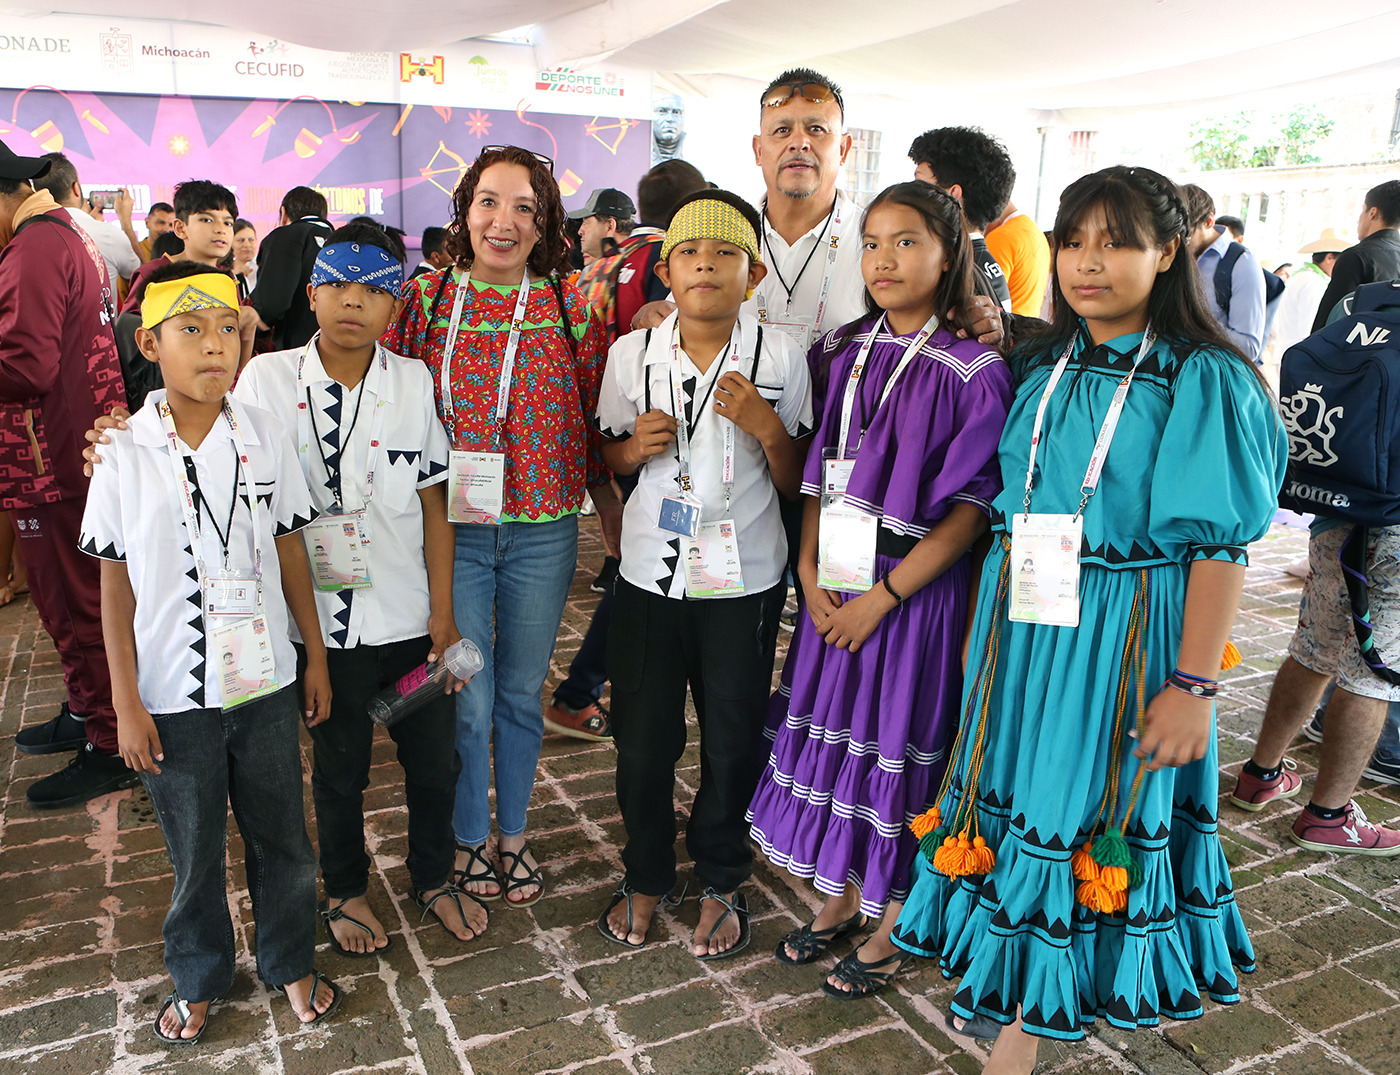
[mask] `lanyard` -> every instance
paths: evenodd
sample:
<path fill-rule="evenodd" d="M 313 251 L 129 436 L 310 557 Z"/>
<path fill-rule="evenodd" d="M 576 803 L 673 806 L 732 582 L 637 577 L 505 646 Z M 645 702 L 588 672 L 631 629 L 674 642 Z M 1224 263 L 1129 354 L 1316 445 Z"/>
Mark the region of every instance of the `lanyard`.
<path fill-rule="evenodd" d="M 168 455 L 174 475 L 182 493 L 182 508 L 187 534 L 201 583 L 209 578 L 201 544 L 198 516 L 190 483 L 183 464 L 184 454 L 181 450 L 170 406 L 163 398 L 157 408 L 167 440 Z M 258 589 L 258 607 L 261 607 L 262 556 L 256 495 L 247 476 L 248 453 L 236 417 L 227 397 L 223 401 L 222 413 L 229 425 L 236 449 L 235 472 L 232 494 L 233 504 L 237 502 L 240 487 L 247 496 L 250 510 L 254 558 L 254 571 Z M 228 537 L 219 533 L 224 552 L 224 571 L 228 571 L 230 555 L 229 540 L 232 535 L 233 508 L 230 509 Z M 213 524 L 213 511 L 209 508 L 210 520 Z M 203 502 L 208 506 L 208 497 L 202 497 Z"/>
<path fill-rule="evenodd" d="M 821 234 L 818 238 L 792 285 L 788 286 L 776 269 L 776 257 L 773 258 L 775 275 L 787 293 L 787 306 L 790 311 L 793 294 L 815 253 L 830 236 L 813 326 L 813 340 L 820 338 L 824 315 L 834 274 L 834 268 L 839 244 L 843 205 L 842 199 L 838 196 Z M 759 320 L 766 323 L 769 319 L 764 291 L 761 286 L 755 293 Z M 771 256 L 772 250 L 766 227 L 763 237 Z"/>
<path fill-rule="evenodd" d="M 500 451 L 503 442 L 514 364 L 529 295 L 530 283 L 528 267 L 524 273 L 516 301 L 498 382 L 492 450 Z M 466 295 L 470 283 L 469 276 L 465 275 L 458 281 L 440 374 L 442 405 L 449 428 L 455 410 L 451 395 L 449 376 Z"/>
<path fill-rule="evenodd" d="M 376 342 L 375 353 L 378 363 L 371 363 L 370 371 L 378 367 L 378 378 L 373 386 L 368 384 L 370 370 L 361 380 L 350 427 L 338 438 L 339 458 L 337 465 L 333 467 L 328 462 L 316 423 L 315 408 L 311 401 L 310 386 L 305 383 L 303 373 L 306 359 L 319 337 L 319 331 L 306 346 L 298 363 L 297 375 L 298 415 L 298 446 L 304 475 L 310 476 L 306 460 L 307 440 L 314 439 L 327 474 L 332 483 L 332 490 L 336 506 L 342 508 L 344 500 L 342 475 L 344 461 L 366 391 L 372 392 L 376 399 L 365 471 L 364 507 L 368 506 L 373 496 L 376 458 L 381 444 L 386 402 L 382 397 L 387 374 L 387 356 L 383 347 Z"/>
<path fill-rule="evenodd" d="M 1141 345 L 1131 368 L 1118 385 L 1101 426 L 1081 487 L 1082 497 L 1074 517 L 1081 516 L 1090 498 L 1094 495 L 1124 406 L 1128 390 L 1138 368 L 1156 341 L 1156 335 L 1150 324 L 1145 331 Z M 1029 456 L 1023 510 L 1028 516 L 1034 477 L 1034 469 L 1047 405 L 1071 359 L 1077 339 L 1077 335 L 1069 343 L 1057 363 L 1043 391 L 1037 407 Z"/>
<path fill-rule="evenodd" d="M 838 447 L 839 459 L 846 459 L 847 444 L 855 401 L 873 343 L 881 328 L 886 325 L 886 315 L 882 314 L 863 341 L 847 381 L 843 397 Z M 887 381 L 874 408 L 859 432 L 861 441 L 875 413 L 885 404 L 897 383 L 914 357 L 937 329 L 940 321 L 935 313 L 924 325 L 907 346 L 901 359 Z"/>
<path fill-rule="evenodd" d="M 677 446 L 680 485 L 683 495 L 690 496 L 692 489 L 690 440 L 692 432 L 699 424 L 710 395 L 722 373 L 726 359 L 737 369 L 741 360 L 738 322 L 736 321 L 729 344 L 714 364 L 714 373 L 709 390 L 702 399 L 697 392 L 692 422 L 688 424 L 685 415 L 682 379 L 680 375 L 680 352 L 678 324 L 673 327 L 671 350 L 670 378 L 675 417 L 677 421 Z M 729 511 L 735 466 L 735 427 L 732 421 L 727 420 L 722 423 L 723 449 L 723 465 L 722 478 L 725 494 L 725 513 Z"/>

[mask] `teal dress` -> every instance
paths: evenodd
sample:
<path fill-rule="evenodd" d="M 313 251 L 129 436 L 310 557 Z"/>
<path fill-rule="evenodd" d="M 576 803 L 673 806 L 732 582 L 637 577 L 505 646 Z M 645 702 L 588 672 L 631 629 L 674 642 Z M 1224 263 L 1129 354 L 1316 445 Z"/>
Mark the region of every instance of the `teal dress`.
<path fill-rule="evenodd" d="M 940 809 L 950 819 L 968 793 L 978 712 L 986 712 L 983 759 L 974 785 L 978 830 L 996 856 L 989 873 L 951 880 L 918 855 L 914 885 L 893 936 L 902 949 L 938 960 L 945 977 L 962 979 L 951 1008 L 963 1018 L 981 1013 L 1008 1025 L 1020 1010 L 1027 1033 L 1074 1041 L 1099 1014 L 1123 1029 L 1201 1015 L 1201 990 L 1222 1004 L 1238 1000 L 1237 970 L 1253 971 L 1254 960 L 1217 833 L 1217 754 L 1214 729 L 1205 759 L 1143 775 L 1136 796 L 1131 792 L 1139 767 L 1128 735 L 1112 750 L 1122 672 L 1141 659 L 1145 673 L 1129 676 L 1127 728 L 1136 716 L 1136 679 L 1141 678 L 1149 702 L 1177 663 L 1189 567 L 1201 558 L 1245 564 L 1247 545 L 1268 531 L 1286 464 L 1287 442 L 1267 394 L 1239 358 L 1159 338 L 1132 383 L 1097 493 L 1084 511 L 1080 624 L 1075 629 L 1008 621 L 998 587 L 1006 551 L 1007 519 L 1021 508 L 1035 410 L 1060 349 L 1026 361 L 998 452 L 1004 489 L 993 505 L 993 547 L 984 565 L 969 655 L 959 750 Z M 1046 410 L 1031 511 L 1072 514 L 1080 500 L 1080 483 L 1110 399 L 1138 353 L 1141 333 L 1095 347 L 1082 330 L 1073 359 Z M 1142 878 L 1126 894 L 1126 911 L 1102 914 L 1078 902 L 1070 855 L 1103 829 L 1102 816 L 1121 829 Z M 1139 646 L 1129 644 L 1135 602 L 1140 610 Z M 990 661 L 988 643 L 998 622 L 1001 636 Z"/>

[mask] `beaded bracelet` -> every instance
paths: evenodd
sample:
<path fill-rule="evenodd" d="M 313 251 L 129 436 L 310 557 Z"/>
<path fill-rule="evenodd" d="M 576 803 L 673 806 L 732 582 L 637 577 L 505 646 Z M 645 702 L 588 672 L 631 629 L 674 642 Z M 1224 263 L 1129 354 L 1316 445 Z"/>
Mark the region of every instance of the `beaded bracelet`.
<path fill-rule="evenodd" d="M 1219 682 L 1183 672 L 1179 669 L 1174 669 L 1165 682 L 1163 686 L 1170 686 L 1196 698 L 1209 699 L 1216 697 L 1220 688 Z"/>

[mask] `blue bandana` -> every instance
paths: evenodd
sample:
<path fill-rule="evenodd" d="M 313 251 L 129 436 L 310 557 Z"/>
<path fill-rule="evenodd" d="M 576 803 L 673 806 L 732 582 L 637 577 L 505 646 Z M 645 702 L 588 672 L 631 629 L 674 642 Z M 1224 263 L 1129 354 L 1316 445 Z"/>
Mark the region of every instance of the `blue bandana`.
<path fill-rule="evenodd" d="M 401 293 L 403 274 L 402 265 L 387 251 L 375 245 L 349 242 L 341 242 L 324 246 L 317 256 L 310 279 L 313 288 L 336 281 L 352 282 L 375 286 L 397 297 Z"/>

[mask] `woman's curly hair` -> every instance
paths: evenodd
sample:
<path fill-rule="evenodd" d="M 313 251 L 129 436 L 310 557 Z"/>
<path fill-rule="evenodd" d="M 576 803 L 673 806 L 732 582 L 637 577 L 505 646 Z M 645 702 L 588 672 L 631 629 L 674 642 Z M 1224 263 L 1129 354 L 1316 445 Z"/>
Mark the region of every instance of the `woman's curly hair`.
<path fill-rule="evenodd" d="M 567 275 L 571 270 L 565 233 L 565 214 L 558 186 L 548 166 L 532 152 L 515 146 L 486 148 L 469 167 L 452 194 L 453 217 L 445 247 L 460 269 L 469 269 L 475 257 L 466 220 L 482 171 L 497 163 L 518 164 L 528 170 L 536 202 L 534 217 L 538 235 L 527 261 L 529 271 L 538 276 Z"/>

